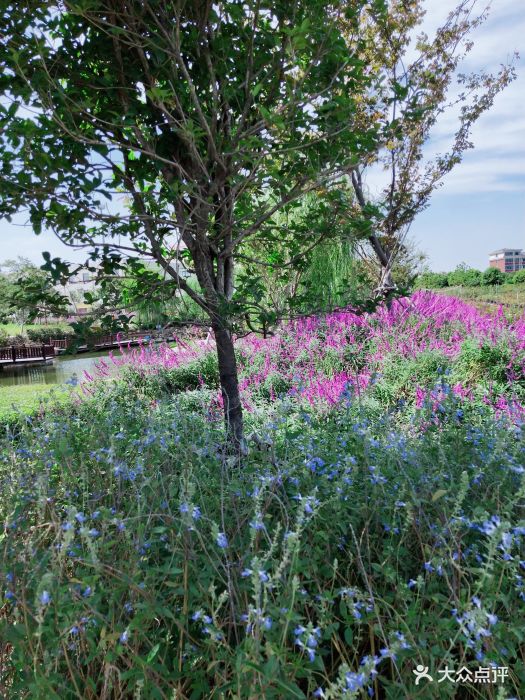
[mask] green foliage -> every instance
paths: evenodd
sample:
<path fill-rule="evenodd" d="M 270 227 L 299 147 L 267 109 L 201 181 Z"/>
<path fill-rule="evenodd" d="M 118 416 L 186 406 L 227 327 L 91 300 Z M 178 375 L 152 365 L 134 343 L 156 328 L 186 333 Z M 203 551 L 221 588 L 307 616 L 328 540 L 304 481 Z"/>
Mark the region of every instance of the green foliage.
<path fill-rule="evenodd" d="M 496 268 L 488 267 L 483 273 L 483 277 L 482 277 L 484 285 L 502 285 L 505 281 L 505 274 Z"/>
<path fill-rule="evenodd" d="M 374 388 L 374 395 L 379 398 L 383 406 L 391 406 L 400 400 L 407 400 L 412 401 L 414 397 L 414 391 L 417 386 L 431 387 L 439 377 L 451 364 L 451 360 L 442 353 L 435 350 L 428 350 L 419 353 L 414 357 L 406 358 L 394 352 L 383 357 L 381 376 Z"/>
<path fill-rule="evenodd" d="M 462 344 L 460 352 L 454 363 L 454 375 L 459 380 L 473 386 L 483 383 L 497 382 L 504 385 L 509 381 L 509 375 L 513 369 L 510 363 L 513 357 L 512 347 L 507 343 L 501 342 L 497 344 L 481 343 L 468 339 Z M 517 376 L 521 376 L 520 366 L 515 366 Z M 518 387 L 515 382 L 513 386 L 515 391 Z"/>
<path fill-rule="evenodd" d="M 247 288 L 232 301 L 236 257 L 253 240 L 278 243 L 289 258 L 302 255 L 319 241 L 318 228 L 297 230 L 280 228 L 276 215 L 293 211 L 297 201 L 313 191 L 321 193 L 326 210 L 345 194 L 344 176 L 357 160 L 375 149 L 381 124 L 356 120 L 356 105 L 372 81 L 358 53 L 366 39 L 358 34 L 359 12 L 345 15 L 346 3 L 301 2 L 296 7 L 271 2 L 259 11 L 249 6 L 215 5 L 208 11 L 189 5 L 160 4 L 151 14 L 135 6 L 125 13 L 115 10 L 107 27 L 101 27 L 98 8 L 90 3 L 56 8 L 38 2 L 29 15 L 11 4 L 1 11 L 5 32 L 0 58 L 6 69 L 0 91 L 8 100 L 1 108 L 3 177 L 0 192 L 0 211 L 8 217 L 25 205 L 35 232 L 50 228 L 64 241 L 86 244 L 91 262 L 99 261 L 105 278 L 124 268 L 132 274 L 137 289 L 158 303 L 156 291 L 143 261 L 152 259 L 173 295 L 181 287 L 207 315 L 220 315 L 227 326 L 234 315 L 241 323 L 257 302 L 258 289 Z M 127 211 L 107 216 L 102 204 L 117 192 L 127 193 Z M 46 269 L 61 282 L 70 274 L 62 261 L 47 254 Z M 193 295 L 185 280 L 190 268 L 197 275 L 199 286 Z M 158 30 L 160 26 L 179 28 L 173 37 Z M 348 32 L 357 36 L 351 51 L 345 39 Z M 205 211 L 187 204 L 191 201 L 206 202 Z M 180 230 L 183 241 L 173 241 Z"/>
<path fill-rule="evenodd" d="M 437 289 L 446 287 L 449 285 L 448 276 L 446 273 L 437 273 L 428 271 L 423 273 L 417 277 L 415 284 L 415 289 Z"/>
<path fill-rule="evenodd" d="M 483 275 L 480 271 L 469 267 L 466 264 L 462 263 L 452 272 L 448 274 L 448 286 L 460 286 L 475 287 L 486 283 L 484 280 Z"/>
<path fill-rule="evenodd" d="M 45 325 L 43 326 L 35 327 L 26 329 L 26 334 L 29 340 L 35 343 L 47 343 L 49 339 L 60 339 L 73 340 L 75 337 L 75 331 L 70 327 Z"/>
<path fill-rule="evenodd" d="M 521 269 L 511 274 L 505 274 L 504 284 L 521 284 L 525 283 L 525 269 Z"/>
<path fill-rule="evenodd" d="M 67 308 L 69 302 L 62 294 L 55 289 L 52 279 L 48 274 L 25 258 L 19 257 L 18 259 L 5 261 L 1 266 L 4 271 L 0 276 L 0 322 L 4 323 L 13 320 L 22 325 L 40 318 L 44 319 L 51 315 L 63 315 Z"/>

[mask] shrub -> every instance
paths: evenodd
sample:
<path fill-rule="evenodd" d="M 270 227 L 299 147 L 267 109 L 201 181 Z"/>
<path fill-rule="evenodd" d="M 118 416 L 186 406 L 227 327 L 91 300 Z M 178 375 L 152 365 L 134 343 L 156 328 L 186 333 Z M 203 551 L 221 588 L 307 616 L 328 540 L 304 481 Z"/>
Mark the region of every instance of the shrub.
<path fill-rule="evenodd" d="M 449 286 L 461 286 L 474 287 L 479 286 L 482 282 L 482 273 L 478 270 L 469 267 L 462 262 L 453 272 L 448 273 L 447 277 Z"/>
<path fill-rule="evenodd" d="M 47 343 L 51 339 L 72 339 L 76 336 L 72 328 L 65 328 L 58 326 L 42 326 L 38 328 L 29 328 L 26 333 L 29 340 L 35 343 Z"/>
<path fill-rule="evenodd" d="M 385 408 L 394 404 L 401 399 L 414 400 L 416 387 L 421 386 L 429 387 L 434 385 L 436 381 L 451 365 L 450 358 L 438 351 L 430 350 L 419 353 L 414 357 L 404 357 L 397 353 L 386 355 L 383 360 L 380 377 L 374 387 L 374 395 L 380 398 L 382 404 Z"/>
<path fill-rule="evenodd" d="M 511 369 L 513 354 L 509 344 L 502 342 L 495 344 L 487 342 L 478 342 L 472 339 L 467 339 L 462 345 L 460 352 L 454 364 L 454 376 L 457 380 L 470 385 L 475 385 L 481 382 L 486 383 L 493 381 L 503 384 L 507 383 L 511 374 Z M 522 375 L 521 367 L 518 363 L 514 369 Z"/>

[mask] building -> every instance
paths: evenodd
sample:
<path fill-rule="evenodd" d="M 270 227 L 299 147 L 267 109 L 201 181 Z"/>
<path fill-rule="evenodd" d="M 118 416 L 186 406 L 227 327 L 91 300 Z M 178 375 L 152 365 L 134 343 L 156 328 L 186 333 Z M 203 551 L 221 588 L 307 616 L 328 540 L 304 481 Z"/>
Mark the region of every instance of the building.
<path fill-rule="evenodd" d="M 493 252 L 489 254 L 489 267 L 493 267 L 498 269 L 504 273 L 510 273 L 519 270 L 525 269 L 525 252 L 521 249 L 508 249 L 504 248 Z"/>

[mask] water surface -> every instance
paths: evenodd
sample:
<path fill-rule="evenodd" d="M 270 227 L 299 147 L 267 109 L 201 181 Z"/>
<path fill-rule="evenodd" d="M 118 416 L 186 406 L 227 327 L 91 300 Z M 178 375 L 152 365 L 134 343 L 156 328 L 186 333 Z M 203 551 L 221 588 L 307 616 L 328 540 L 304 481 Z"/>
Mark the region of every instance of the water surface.
<path fill-rule="evenodd" d="M 97 361 L 108 358 L 110 350 L 86 353 L 74 355 L 59 355 L 54 358 L 53 364 L 28 367 L 21 365 L 17 367 L 0 369 L 0 386 L 13 386 L 33 384 L 63 384 L 75 375 L 80 382 L 84 377 L 84 371 L 92 372 Z M 113 355 L 120 355 L 119 350 L 113 350 Z M 108 361 L 110 367 L 112 362 Z"/>

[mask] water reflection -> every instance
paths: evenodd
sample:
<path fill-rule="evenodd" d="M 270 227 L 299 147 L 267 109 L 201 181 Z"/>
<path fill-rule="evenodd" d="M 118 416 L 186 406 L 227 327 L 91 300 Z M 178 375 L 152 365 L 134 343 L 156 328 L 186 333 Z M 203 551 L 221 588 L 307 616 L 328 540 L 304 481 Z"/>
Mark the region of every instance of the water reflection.
<path fill-rule="evenodd" d="M 109 356 L 109 351 L 75 355 L 63 355 L 55 357 L 53 364 L 29 367 L 25 366 L 0 370 L 0 386 L 11 386 L 24 385 L 36 383 L 41 384 L 64 384 L 75 375 L 80 382 L 84 377 L 84 371 L 93 371 L 96 362 Z M 113 351 L 113 355 L 119 355 L 119 351 Z"/>

